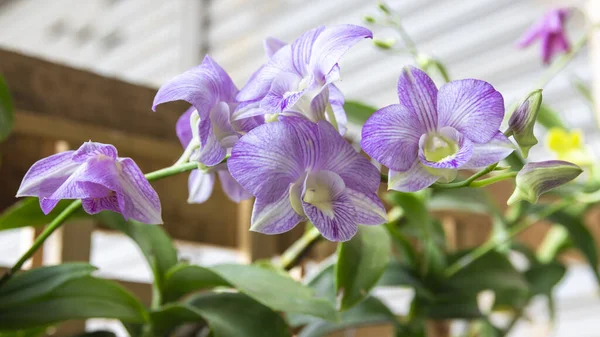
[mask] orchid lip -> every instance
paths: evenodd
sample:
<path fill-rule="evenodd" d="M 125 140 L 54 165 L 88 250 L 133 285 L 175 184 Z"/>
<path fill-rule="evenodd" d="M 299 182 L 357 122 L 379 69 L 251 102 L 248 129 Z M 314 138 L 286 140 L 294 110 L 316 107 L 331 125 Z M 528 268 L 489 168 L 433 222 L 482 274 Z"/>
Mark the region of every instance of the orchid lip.
<path fill-rule="evenodd" d="M 435 162 L 439 162 L 445 159 L 454 155 L 458 152 L 459 148 L 457 143 L 439 134 L 433 134 L 425 135 L 424 151 L 425 157 L 428 161 Z"/>

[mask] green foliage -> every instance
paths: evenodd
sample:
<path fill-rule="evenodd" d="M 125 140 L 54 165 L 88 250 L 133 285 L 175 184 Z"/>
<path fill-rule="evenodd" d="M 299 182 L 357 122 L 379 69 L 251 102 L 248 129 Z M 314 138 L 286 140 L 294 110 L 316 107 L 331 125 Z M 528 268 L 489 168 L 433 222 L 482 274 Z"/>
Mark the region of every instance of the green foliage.
<path fill-rule="evenodd" d="M 7 138 L 11 131 L 14 123 L 14 109 L 11 94 L 5 81 L 1 75 L 0 78 L 0 142 Z"/>
<path fill-rule="evenodd" d="M 10 229 L 25 227 L 39 227 L 47 224 L 66 208 L 70 205 L 71 200 L 61 200 L 56 206 L 48 215 L 45 215 L 40 208 L 38 198 L 27 198 L 17 202 L 3 212 L 0 216 L 0 231 Z M 85 216 L 87 215 L 81 210 L 74 214 L 74 216 Z"/>
<path fill-rule="evenodd" d="M 172 299 L 182 295 L 184 290 L 188 292 L 211 288 L 217 286 L 227 286 L 235 288 L 261 303 L 275 310 L 305 314 L 336 321 L 338 315 L 332 304 L 326 300 L 315 297 L 313 290 L 290 278 L 273 271 L 255 266 L 239 265 L 220 265 L 207 268 L 198 266 L 178 266 L 169 272 L 166 281 L 165 293 Z"/>
<path fill-rule="evenodd" d="M 338 245 L 338 260 L 335 267 L 336 279 L 336 289 L 341 299 L 340 305 L 342 310 L 347 310 L 365 298 L 381 276 L 386 268 L 388 264 L 391 253 L 391 245 L 390 238 L 385 228 L 381 226 L 359 226 L 359 230 L 356 236 L 351 240 Z"/>
<path fill-rule="evenodd" d="M 561 119 L 559 114 L 546 104 L 541 104 L 538 114 L 537 118 L 537 122 L 543 126 L 548 129 L 555 127 L 557 128 L 566 129 L 565 125 Z"/>
<path fill-rule="evenodd" d="M 551 262 L 544 264 L 535 264 L 530 269 L 525 272 L 525 278 L 529 284 L 530 294 L 531 296 L 540 295 L 550 295 L 553 289 L 563 278 L 566 272 L 566 267 L 558 262 Z"/>
<path fill-rule="evenodd" d="M 85 263 L 70 263 L 59 265 L 39 268 L 19 273 L 8 280 L 5 284 L 0 287 L 0 310 L 6 309 L 19 304 L 27 302 L 36 298 L 42 297 L 48 294 L 68 281 L 89 275 L 96 269 L 92 266 Z"/>
<path fill-rule="evenodd" d="M 349 121 L 356 124 L 363 125 L 367 120 L 377 109 L 357 101 L 346 101 L 344 105 L 344 109 L 346 113 L 347 117 Z"/>
<path fill-rule="evenodd" d="M 44 295 L 0 309 L 0 330 L 22 329 L 47 325 L 73 319 L 102 318 L 112 318 L 134 323 L 143 323 L 147 321 L 148 315 L 141 303 L 128 292 L 113 282 L 108 280 L 100 279 L 89 276 L 78 277 L 63 283 L 48 293 Z"/>
<path fill-rule="evenodd" d="M 178 259 L 176 250 L 171 239 L 161 226 L 147 225 L 133 220 L 125 221 L 122 215 L 108 211 L 104 211 L 96 215 L 99 220 L 109 227 L 122 232 L 128 236 L 137 244 L 150 266 L 154 276 L 155 298 L 160 299 L 164 290 L 165 276 L 168 270 L 177 264 Z"/>
<path fill-rule="evenodd" d="M 113 332 L 107 331 L 96 331 L 92 332 L 89 332 L 77 335 L 72 337 L 116 337 L 116 336 Z"/>
<path fill-rule="evenodd" d="M 211 329 L 211 336 L 218 337 L 237 337 L 241 336 L 256 337 L 272 336 L 277 337 L 287 337 L 291 335 L 282 317 L 270 309 L 247 296 L 239 293 L 206 293 L 193 296 L 183 303 L 169 304 L 159 310 L 151 313 L 155 335 L 163 335 L 174 327 L 186 322 L 200 322 L 205 321 Z"/>
<path fill-rule="evenodd" d="M 22 330 L 18 330 L 7 332 L 0 332 L 0 337 L 40 337 L 45 335 L 47 328 L 48 327 L 42 326 L 44 327 L 39 327 L 26 329 Z"/>

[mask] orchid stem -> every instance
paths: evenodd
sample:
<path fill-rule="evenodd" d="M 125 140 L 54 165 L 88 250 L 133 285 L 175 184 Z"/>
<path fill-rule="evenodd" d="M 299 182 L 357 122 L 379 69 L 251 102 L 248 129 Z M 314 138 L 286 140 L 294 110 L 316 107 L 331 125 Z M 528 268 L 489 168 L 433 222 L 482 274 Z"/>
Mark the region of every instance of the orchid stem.
<path fill-rule="evenodd" d="M 472 185 L 477 179 L 495 170 L 498 164 L 498 163 L 489 166 L 474 174 L 465 180 L 453 183 L 442 184 L 438 183 L 433 184 L 432 187 L 440 189 L 452 189 L 457 188 L 468 187 Z"/>
<path fill-rule="evenodd" d="M 279 264 L 283 269 L 288 270 L 292 268 L 296 263 L 310 248 L 315 243 L 322 238 L 320 233 L 317 228 L 312 227 L 304 233 L 302 237 L 295 242 L 283 253 L 280 259 Z"/>
<path fill-rule="evenodd" d="M 544 74 L 536 84 L 535 89 L 539 89 L 545 87 L 561 70 L 565 68 L 568 64 L 583 48 L 587 44 L 588 40 L 587 34 L 584 34 L 579 40 L 575 42 L 572 49 L 567 53 L 563 55 L 554 62 L 552 64 L 548 70 Z"/>
<path fill-rule="evenodd" d="M 513 172 L 508 172 L 490 177 L 490 178 L 483 179 L 470 183 L 469 187 L 478 188 L 490 185 L 491 184 L 507 179 L 514 178 L 519 173 L 515 171 L 511 171 Z"/>
<path fill-rule="evenodd" d="M 82 204 L 81 200 L 75 200 L 53 219 L 44 230 L 36 239 L 32 245 L 13 266 L 10 270 L 6 272 L 0 280 L 0 286 L 9 280 L 13 275 L 19 271 L 22 267 L 35 253 L 43 244 L 48 237 L 57 229 L 73 214 L 80 208 Z M 179 165 L 175 165 L 152 172 L 145 175 L 146 179 L 150 181 L 158 180 L 181 173 L 193 170 L 198 168 L 198 164 L 194 162 L 195 163 L 187 163 Z"/>
<path fill-rule="evenodd" d="M 472 251 L 472 252 L 464 256 L 450 266 L 444 271 L 444 275 L 449 278 L 476 260 L 487 254 L 528 228 L 533 224 L 537 222 L 541 219 L 545 218 L 561 210 L 567 206 L 572 204 L 573 200 L 568 199 L 550 205 L 544 208 L 538 213 L 530 217 L 525 218 L 513 226 L 502 240 L 490 240 Z"/>
<path fill-rule="evenodd" d="M 188 162 L 194 151 L 195 150 L 199 147 L 199 145 L 198 141 L 192 140 L 187 146 L 180 158 L 172 165 L 174 166 L 179 165 Z"/>

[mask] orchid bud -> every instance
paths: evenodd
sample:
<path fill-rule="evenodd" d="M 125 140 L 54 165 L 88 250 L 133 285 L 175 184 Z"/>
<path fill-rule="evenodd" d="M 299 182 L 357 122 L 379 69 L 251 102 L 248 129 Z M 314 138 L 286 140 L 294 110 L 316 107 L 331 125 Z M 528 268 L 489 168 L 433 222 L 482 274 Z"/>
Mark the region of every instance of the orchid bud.
<path fill-rule="evenodd" d="M 374 43 L 376 47 L 387 50 L 392 49 L 392 47 L 396 44 L 397 40 L 393 38 L 387 38 L 387 39 L 380 40 L 382 39 L 374 39 L 373 42 Z"/>
<path fill-rule="evenodd" d="M 530 93 L 528 97 L 524 101 L 513 113 L 509 120 L 509 132 L 514 138 L 521 150 L 523 157 L 527 158 L 530 148 L 537 144 L 538 141 L 534 134 L 534 127 L 541 104 L 542 100 L 542 90 L 538 89 Z"/>
<path fill-rule="evenodd" d="M 363 21 L 368 24 L 372 24 L 376 23 L 376 19 L 372 16 L 368 15 L 366 15 L 363 17 Z"/>
<path fill-rule="evenodd" d="M 507 202 L 510 205 L 520 200 L 524 200 L 534 204 L 541 195 L 574 179 L 582 173 L 582 169 L 578 166 L 569 162 L 557 160 L 527 163 L 520 172 L 516 175 L 516 186 L 515 190 Z"/>

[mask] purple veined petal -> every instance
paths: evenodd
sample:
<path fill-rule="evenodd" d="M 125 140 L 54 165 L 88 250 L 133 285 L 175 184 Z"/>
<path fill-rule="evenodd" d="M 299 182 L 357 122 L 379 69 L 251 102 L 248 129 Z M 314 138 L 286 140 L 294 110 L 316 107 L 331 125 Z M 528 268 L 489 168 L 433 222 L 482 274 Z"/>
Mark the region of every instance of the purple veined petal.
<path fill-rule="evenodd" d="M 319 145 L 317 125 L 301 118 L 281 116 L 279 122 L 267 123 L 252 130 L 242 137 L 234 146 L 230 157 L 227 163 L 231 174 L 245 189 L 264 203 L 271 203 L 282 194 L 288 192 L 289 185 L 296 181 L 306 170 L 314 166 L 317 154 L 316 150 Z"/>
<path fill-rule="evenodd" d="M 352 25 L 335 25 L 321 30 L 316 38 L 312 42 L 312 48 L 310 58 L 310 68 L 313 75 L 321 81 L 325 80 L 325 77 L 329 74 L 339 61 L 344 54 L 353 46 L 360 41 L 366 38 L 372 38 L 374 34 L 368 29 L 360 26 Z"/>
<path fill-rule="evenodd" d="M 319 151 L 320 159 L 316 166 L 320 169 L 335 172 L 342 178 L 347 187 L 366 193 L 375 193 L 380 185 L 380 174 L 378 169 L 365 157 L 359 153 L 335 130 L 331 124 L 325 121 L 318 122 L 319 140 Z"/>
<path fill-rule="evenodd" d="M 193 107 L 191 107 L 183 113 L 179 118 L 176 124 L 176 133 L 183 147 L 186 148 L 189 143 L 191 142 L 192 138 L 192 132 L 190 124 L 190 119 L 192 112 L 196 109 Z"/>
<path fill-rule="evenodd" d="M 274 79 L 282 72 L 296 72 L 293 62 L 291 45 L 286 45 L 277 51 L 266 64 L 259 68 L 256 72 L 252 74 L 246 85 L 242 88 L 236 97 L 236 100 L 240 102 L 260 100 L 268 93 Z"/>
<path fill-rule="evenodd" d="M 363 225 L 379 225 L 387 221 L 387 214 L 383 204 L 376 193 L 365 194 L 355 190 L 348 188 L 346 190 L 346 194 L 350 199 L 356 211 L 356 223 Z"/>
<path fill-rule="evenodd" d="M 265 110 L 260 108 L 260 101 L 246 101 L 239 105 L 234 112 L 231 117 L 232 121 L 238 121 L 240 120 L 263 115 L 267 113 Z"/>
<path fill-rule="evenodd" d="M 511 142 L 502 132 L 498 131 L 496 135 L 488 143 L 482 144 L 473 144 L 473 149 L 471 158 L 467 163 L 460 167 L 462 169 L 477 169 L 485 167 L 498 162 L 510 155 L 515 149 L 514 145 Z"/>
<path fill-rule="evenodd" d="M 296 74 L 289 72 L 282 72 L 274 79 L 268 92 L 260 103 L 260 108 L 266 113 L 280 113 L 288 107 L 292 106 L 303 97 L 304 91 L 302 90 L 298 90 L 300 81 L 303 79 Z"/>
<path fill-rule="evenodd" d="M 223 102 L 218 103 L 208 113 L 206 110 L 198 111 L 199 118 L 196 121 L 196 127 L 200 140 L 200 149 L 190 158 L 209 166 L 213 166 L 219 164 L 225 157 L 227 153 L 226 149 L 221 145 L 219 137 L 224 137 L 232 134 L 236 134 L 231 125 L 227 127 L 231 130 L 222 130 L 219 128 L 228 122 L 229 107 Z"/>
<path fill-rule="evenodd" d="M 547 65 L 550 64 L 551 58 L 552 58 L 552 54 L 551 35 L 547 34 L 541 37 L 541 52 L 542 62 Z"/>
<path fill-rule="evenodd" d="M 404 192 L 415 192 L 427 188 L 437 181 L 440 178 L 427 171 L 424 165 L 417 159 L 416 159 L 408 170 L 403 172 L 399 171 L 390 170 L 388 177 L 388 189 Z"/>
<path fill-rule="evenodd" d="M 304 212 L 309 219 L 321 233 L 324 237 L 332 241 L 347 241 L 356 233 L 357 229 L 355 208 L 351 200 L 345 193 L 346 186 L 343 180 L 337 173 L 330 171 L 324 170 L 308 174 L 305 180 L 302 195 L 302 205 Z"/>
<path fill-rule="evenodd" d="M 99 155 L 103 155 L 111 158 L 116 159 L 118 155 L 117 150 L 113 145 L 94 142 L 89 141 L 82 144 L 73 154 L 72 160 L 76 162 L 81 163 L 90 158 Z"/>
<path fill-rule="evenodd" d="M 412 112 L 419 121 L 419 126 L 412 126 L 413 129 L 428 131 L 433 131 L 437 129 L 438 123 L 438 114 L 437 110 L 438 98 L 438 90 L 431 78 L 423 71 L 412 66 L 405 66 L 400 76 L 397 87 L 400 104 L 407 108 L 406 110 Z"/>
<path fill-rule="evenodd" d="M 187 202 L 199 204 L 207 201 L 212 194 L 214 188 L 215 180 L 215 172 L 204 172 L 200 170 L 194 170 L 190 172 L 188 180 L 188 189 L 189 193 Z"/>
<path fill-rule="evenodd" d="M 210 115 L 210 120 L 211 118 L 213 132 L 218 140 L 222 147 L 227 148 L 232 146 L 239 137 L 239 136 L 232 126 L 230 118 L 231 116 L 230 109 L 231 111 L 230 105 L 226 103 L 221 101 L 212 108 Z"/>
<path fill-rule="evenodd" d="M 553 55 L 566 52 L 570 49 L 569 43 L 566 38 L 562 32 L 559 33 L 553 34 L 552 34 L 549 41 L 550 47 L 550 53 Z"/>
<path fill-rule="evenodd" d="M 60 200 L 61 199 L 56 199 L 40 198 L 39 201 L 40 207 L 44 214 L 47 215 L 53 210 Z"/>
<path fill-rule="evenodd" d="M 314 96 L 310 102 L 310 107 L 308 110 L 308 116 L 310 120 L 315 121 L 323 120 L 327 120 L 326 115 L 327 110 L 329 105 L 329 93 L 328 86 L 324 86 L 311 93 L 311 97 L 313 94 Z"/>
<path fill-rule="evenodd" d="M 294 67 L 298 73 L 305 76 L 311 74 L 308 68 L 311 61 L 311 57 L 313 49 L 315 42 L 321 33 L 326 29 L 325 26 L 320 26 L 304 33 L 299 37 L 291 44 L 292 58 L 293 63 Z"/>
<path fill-rule="evenodd" d="M 270 58 L 280 49 L 286 45 L 287 45 L 287 43 L 283 41 L 273 37 L 267 37 L 263 42 L 263 46 L 266 54 L 268 58 Z"/>
<path fill-rule="evenodd" d="M 221 183 L 223 190 L 230 200 L 234 202 L 239 203 L 240 201 L 248 199 L 253 196 L 248 192 L 234 179 L 226 168 L 217 170 L 217 174 Z"/>
<path fill-rule="evenodd" d="M 59 153 L 40 160 L 33 164 L 25 175 L 15 197 L 34 196 L 42 198 L 47 197 L 53 194 L 69 177 L 81 164 L 73 161 L 71 159 L 75 151 L 68 151 Z"/>
<path fill-rule="evenodd" d="M 438 94 L 438 101 L 439 127 L 450 126 L 454 128 L 474 143 L 486 143 L 495 135 L 500 127 L 504 116 L 504 101 L 502 95 L 490 84 L 484 81 L 472 79 L 467 79 L 449 82 L 441 87 Z"/>
<path fill-rule="evenodd" d="M 119 213 L 121 212 L 117 195 L 113 194 L 106 197 L 100 198 L 96 198 L 82 199 L 82 206 L 85 211 L 89 214 L 96 214 L 102 211 L 107 210 Z"/>
<path fill-rule="evenodd" d="M 361 146 L 366 153 L 380 163 L 394 170 L 403 171 L 409 169 L 414 161 L 417 157 L 419 139 L 426 131 L 415 114 L 402 105 L 395 104 L 385 107 L 375 112 L 366 122 L 362 129 L 362 135 Z"/>
<path fill-rule="evenodd" d="M 119 158 L 120 170 L 118 177 L 121 189 L 116 191 L 119 198 L 119 203 L 122 214 L 126 220 L 130 218 L 147 224 L 162 224 L 161 211 L 161 204 L 158 195 L 135 162 L 129 158 Z"/>
<path fill-rule="evenodd" d="M 517 42 L 517 47 L 522 48 L 528 47 L 530 45 L 538 38 L 539 38 L 542 32 L 541 22 L 538 22 L 533 25 L 521 36 Z"/>
<path fill-rule="evenodd" d="M 283 194 L 267 202 L 260 198 L 257 198 L 254 205 L 251 221 L 251 226 L 250 230 L 266 234 L 278 234 L 286 232 L 292 229 L 300 222 L 305 219 L 304 217 L 296 213 L 293 209 L 290 203 L 289 193 L 286 190 Z"/>
<path fill-rule="evenodd" d="M 469 161 L 471 158 L 473 150 L 473 143 L 458 131 L 451 127 L 443 127 L 435 134 L 424 134 L 419 141 L 419 160 L 426 166 L 437 169 L 450 169 L 454 170 L 459 168 Z M 433 147 L 433 152 L 439 145 L 444 146 L 457 147 L 457 151 L 453 154 L 438 160 L 429 160 L 427 157 L 427 153 L 428 147 Z"/>
<path fill-rule="evenodd" d="M 344 107 L 345 99 L 343 95 L 339 89 L 333 84 L 329 84 L 329 100 L 333 114 L 338 126 L 338 130 L 341 135 L 345 134 L 347 130 L 347 126 L 348 122 L 346 113 Z M 329 116 L 327 116 L 327 120 L 331 122 Z"/>
<path fill-rule="evenodd" d="M 226 101 L 233 102 L 238 91 L 228 74 L 215 62 L 209 56 L 205 56 L 203 62 L 198 66 L 184 72 L 163 85 L 158 91 L 154 100 L 152 109 L 156 110 L 157 105 L 167 102 L 179 100 L 184 100 L 196 107 L 199 111 L 212 106 L 218 101 Z"/>

